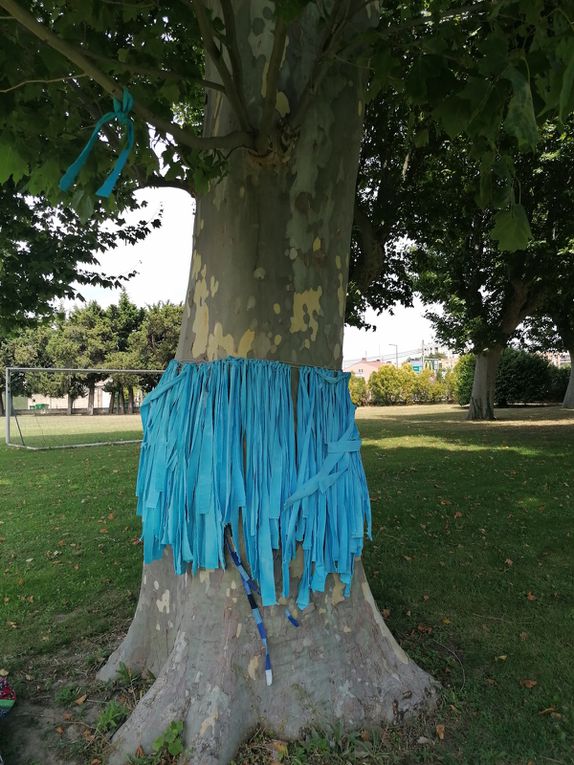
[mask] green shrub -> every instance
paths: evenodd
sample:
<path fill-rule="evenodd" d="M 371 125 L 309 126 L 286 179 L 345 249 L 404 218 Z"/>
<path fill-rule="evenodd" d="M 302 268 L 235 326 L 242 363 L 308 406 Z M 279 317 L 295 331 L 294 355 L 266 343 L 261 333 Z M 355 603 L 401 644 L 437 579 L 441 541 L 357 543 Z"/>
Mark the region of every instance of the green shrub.
<path fill-rule="evenodd" d="M 467 354 L 460 357 L 452 371 L 451 383 L 454 401 L 462 406 L 468 405 L 470 401 L 474 375 L 475 365 L 475 356 L 471 354 Z"/>
<path fill-rule="evenodd" d="M 496 378 L 495 403 L 499 406 L 518 403 L 560 402 L 565 394 L 569 376 L 569 369 L 559 369 L 548 362 L 543 356 L 507 347 L 503 352 L 499 364 Z M 448 385 L 452 389 L 454 401 L 463 406 L 468 405 L 471 395 L 475 365 L 475 355 L 469 354 L 460 357 L 452 372 L 452 376 L 448 381 Z"/>
<path fill-rule="evenodd" d="M 408 404 L 417 403 L 431 403 L 446 400 L 447 387 L 445 381 L 436 378 L 432 370 L 428 368 L 417 374 L 408 363 L 399 368 L 389 365 L 384 365 L 369 378 L 368 386 L 370 402 L 376 405 Z"/>
<path fill-rule="evenodd" d="M 561 367 L 561 368 L 551 365 L 550 370 L 550 377 L 549 400 L 553 402 L 561 402 L 564 398 L 569 381 L 571 368 L 569 367 Z"/>
<path fill-rule="evenodd" d="M 390 365 L 383 365 L 380 369 L 372 373 L 368 382 L 368 386 L 371 402 L 376 405 L 388 405 L 404 403 L 404 374 L 401 375 L 402 370 Z"/>
<path fill-rule="evenodd" d="M 366 405 L 368 401 L 368 393 L 367 384 L 364 378 L 351 374 L 349 381 L 349 389 L 352 402 L 356 407 Z"/>
<path fill-rule="evenodd" d="M 550 400 L 551 378 L 550 364 L 543 356 L 511 348 L 506 348 L 503 353 L 500 360 L 496 377 L 495 402 L 499 407 L 514 403 L 525 403 L 542 402 Z"/>

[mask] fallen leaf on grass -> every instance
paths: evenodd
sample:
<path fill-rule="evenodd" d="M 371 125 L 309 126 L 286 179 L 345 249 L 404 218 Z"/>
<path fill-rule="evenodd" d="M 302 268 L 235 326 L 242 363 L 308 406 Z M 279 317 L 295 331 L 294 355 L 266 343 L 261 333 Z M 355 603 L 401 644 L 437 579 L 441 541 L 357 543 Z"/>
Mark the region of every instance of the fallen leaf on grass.
<path fill-rule="evenodd" d="M 558 712 L 555 706 L 551 706 L 549 707 L 539 711 L 538 714 L 542 716 Z"/>
<path fill-rule="evenodd" d="M 75 699 L 74 703 L 77 705 L 83 705 L 87 698 L 87 694 L 85 694 Z"/>
<path fill-rule="evenodd" d="M 61 726 L 57 726 L 55 729 L 56 732 L 60 735 L 62 735 L 64 732 L 64 728 Z"/>
<path fill-rule="evenodd" d="M 67 711 L 63 713 L 63 718 L 65 721 L 69 721 L 73 719 L 73 715 L 69 712 L 67 712 Z"/>
<path fill-rule="evenodd" d="M 382 615 L 384 619 L 388 619 L 389 618 L 391 614 L 391 610 L 387 608 L 383 608 L 385 609 L 382 609 Z"/>
<path fill-rule="evenodd" d="M 520 681 L 520 685 L 525 688 L 529 689 L 533 688 L 537 685 L 537 681 L 532 679 L 523 679 L 521 680 Z"/>
<path fill-rule="evenodd" d="M 512 567 L 513 563 L 512 559 L 508 558 L 505 560 L 505 564 L 510 567 L 511 565 Z"/>
<path fill-rule="evenodd" d="M 495 657 L 495 661 L 506 661 L 508 657 L 507 655 L 500 655 Z"/>
<path fill-rule="evenodd" d="M 135 753 L 135 755 L 139 757 L 143 757 L 145 756 L 145 752 L 141 745 L 139 745 L 136 750 Z"/>
<path fill-rule="evenodd" d="M 422 624 L 417 625 L 417 629 L 420 633 L 425 634 L 431 634 L 433 630 L 434 629 L 430 626 Z"/>
<path fill-rule="evenodd" d="M 6 677 L 9 675 L 9 671 L 3 668 L 1 668 L 0 671 L 0 677 Z"/>
<path fill-rule="evenodd" d="M 519 636 L 520 638 L 520 640 L 524 641 L 528 639 L 529 635 L 528 632 L 524 631 L 522 631 Z"/>
<path fill-rule="evenodd" d="M 447 617 L 445 617 L 442 619 L 442 623 L 446 625 L 447 625 L 451 624 L 451 620 Z"/>
<path fill-rule="evenodd" d="M 445 725 L 443 724 L 437 724 L 435 729 L 438 737 L 440 741 L 444 740 L 445 736 Z"/>
<path fill-rule="evenodd" d="M 456 512 L 455 512 L 453 517 L 456 519 L 463 517 L 463 513 L 459 511 L 458 511 Z"/>
<path fill-rule="evenodd" d="M 529 591 L 527 595 L 527 600 L 532 602 L 533 601 L 537 600 L 537 596 L 533 594 L 533 593 Z"/>

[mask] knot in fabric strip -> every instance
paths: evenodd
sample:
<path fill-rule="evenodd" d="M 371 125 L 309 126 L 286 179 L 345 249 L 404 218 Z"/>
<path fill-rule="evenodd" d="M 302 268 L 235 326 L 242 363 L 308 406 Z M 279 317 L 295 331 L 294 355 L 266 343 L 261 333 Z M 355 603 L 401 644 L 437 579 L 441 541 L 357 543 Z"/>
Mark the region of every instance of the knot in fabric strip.
<path fill-rule="evenodd" d="M 60 180 L 59 186 L 62 191 L 68 191 L 74 183 L 80 171 L 85 164 L 96 142 L 103 127 L 107 124 L 116 121 L 127 128 L 127 140 L 116 161 L 114 167 L 96 193 L 98 196 L 106 198 L 110 196 L 123 169 L 134 144 L 134 126 L 130 114 L 134 104 L 134 99 L 128 89 L 124 88 L 122 101 L 113 98 L 114 110 L 103 115 L 97 122 L 89 139 L 77 158 L 68 168 Z"/>

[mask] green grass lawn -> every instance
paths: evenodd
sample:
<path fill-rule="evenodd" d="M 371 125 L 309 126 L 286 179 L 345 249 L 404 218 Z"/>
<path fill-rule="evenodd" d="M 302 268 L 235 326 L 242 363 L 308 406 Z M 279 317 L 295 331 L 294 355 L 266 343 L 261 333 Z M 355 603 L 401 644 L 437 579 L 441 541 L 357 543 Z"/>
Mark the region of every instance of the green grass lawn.
<path fill-rule="evenodd" d="M 125 415 L 100 415 L 88 416 L 82 413 L 70 416 L 36 413 L 27 413 L 11 418 L 10 427 L 10 442 L 18 446 L 23 445 L 35 448 L 44 448 L 67 445 L 102 443 L 113 441 L 122 441 L 139 440 L 142 436 L 141 418 L 139 414 Z M 4 432 L 4 418 L 2 418 L 2 435 Z"/>
<path fill-rule="evenodd" d="M 344 754 L 347 739 L 319 737 L 293 746 L 284 761 L 293 765 L 345 763 L 476 763 L 483 765 L 572 764 L 574 757 L 574 414 L 551 408 L 501 410 L 497 423 L 467 423 L 457 406 L 362 409 L 358 414 L 373 506 L 373 542 L 366 546 L 365 561 L 374 594 L 390 627 L 405 649 L 444 685 L 443 700 L 435 716 L 415 729 L 415 735 L 386 731 L 363 757 L 364 741 Z M 63 651 L 123 627 L 134 609 L 140 576 L 141 550 L 133 490 L 139 449 L 138 445 L 35 452 L 0 448 L 0 569 L 2 576 L 2 642 L 0 666 L 8 669 L 24 699 L 47 691 L 25 680 L 43 662 L 55 660 Z M 260 742 L 239 757 L 237 763 L 259 763 Z M 444 725 L 444 741 L 436 735 L 436 725 Z M 8 726 L 9 719 L 0 725 L 0 741 Z"/>

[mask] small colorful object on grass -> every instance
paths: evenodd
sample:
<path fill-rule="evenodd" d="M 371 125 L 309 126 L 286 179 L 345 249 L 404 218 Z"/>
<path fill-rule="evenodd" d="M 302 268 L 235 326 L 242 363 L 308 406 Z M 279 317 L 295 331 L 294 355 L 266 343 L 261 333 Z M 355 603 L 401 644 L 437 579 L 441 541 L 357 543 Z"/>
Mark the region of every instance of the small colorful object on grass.
<path fill-rule="evenodd" d="M 15 703 L 16 695 L 14 691 L 8 682 L 5 677 L 0 677 L 0 718 L 6 717 L 11 710 Z"/>

